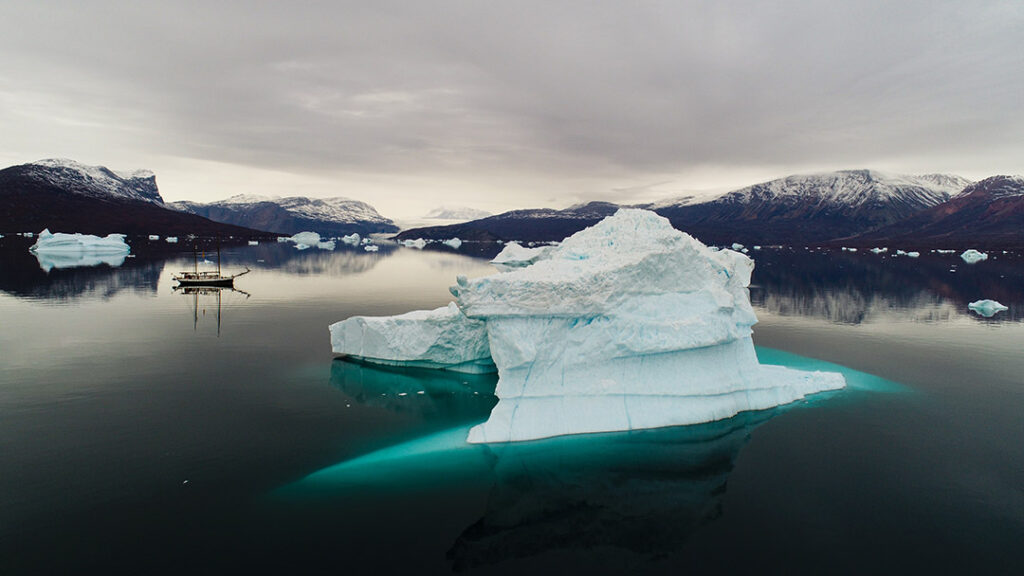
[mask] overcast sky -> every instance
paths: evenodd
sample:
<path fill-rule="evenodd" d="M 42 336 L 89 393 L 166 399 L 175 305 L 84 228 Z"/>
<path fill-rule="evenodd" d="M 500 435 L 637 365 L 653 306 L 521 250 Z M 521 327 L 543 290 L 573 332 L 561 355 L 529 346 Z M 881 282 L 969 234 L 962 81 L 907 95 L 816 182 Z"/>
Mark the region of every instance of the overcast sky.
<path fill-rule="evenodd" d="M 1024 170 L 1024 1 L 808 1 L 454 1 L 192 2 L 4 0 L 0 5 L 0 163 L 4 166 L 59 156 L 122 170 L 151 168 L 166 200 L 216 200 L 238 193 L 351 197 L 369 202 L 389 217 L 415 217 L 442 203 L 499 211 L 523 207 L 561 207 L 584 200 L 647 201 L 702 190 L 724 190 L 798 172 L 864 167 L 901 173 L 950 172 L 973 178 Z"/>

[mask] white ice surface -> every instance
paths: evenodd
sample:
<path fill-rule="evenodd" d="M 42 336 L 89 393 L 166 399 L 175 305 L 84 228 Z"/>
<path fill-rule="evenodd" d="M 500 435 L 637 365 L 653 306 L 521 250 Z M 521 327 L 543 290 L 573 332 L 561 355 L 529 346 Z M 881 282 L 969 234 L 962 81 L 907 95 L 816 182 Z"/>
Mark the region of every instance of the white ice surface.
<path fill-rule="evenodd" d="M 170 236 L 165 238 L 166 243 L 176 243 L 178 242 L 178 238 L 176 237 Z"/>
<path fill-rule="evenodd" d="M 298 233 L 287 239 L 297 245 L 302 244 L 309 246 L 315 246 L 321 241 L 321 237 L 319 233 L 307 231 Z"/>
<path fill-rule="evenodd" d="M 373 363 L 392 365 L 434 368 L 463 372 L 478 373 L 494 372 L 495 368 L 489 353 L 486 330 L 483 322 L 467 318 L 453 302 L 449 306 L 428 311 L 416 311 L 389 317 L 352 317 L 330 326 L 332 349 L 334 353 Z"/>
<path fill-rule="evenodd" d="M 981 261 L 988 259 L 988 254 L 974 249 L 968 249 L 959 256 L 967 263 L 970 264 L 974 264 Z"/>
<path fill-rule="evenodd" d="M 341 239 L 343 243 L 350 245 L 359 245 L 361 238 L 358 233 L 352 233 L 354 234 L 343 236 Z"/>
<path fill-rule="evenodd" d="M 414 240 L 406 240 L 402 241 L 402 245 L 409 248 L 422 249 L 426 246 L 426 241 L 422 238 L 418 238 Z"/>
<path fill-rule="evenodd" d="M 130 246 L 124 242 L 125 234 L 111 234 L 104 237 L 76 233 L 72 234 L 64 233 L 51 233 L 47 228 L 38 234 L 37 242 L 30 247 L 30 251 L 34 253 L 80 253 L 103 254 L 126 254 L 130 252 Z"/>
<path fill-rule="evenodd" d="M 490 262 L 503 270 L 527 266 L 543 258 L 549 247 L 543 246 L 531 248 L 523 247 L 518 243 L 513 241 L 508 243 L 496 257 Z"/>
<path fill-rule="evenodd" d="M 462 246 L 462 241 L 458 238 L 451 238 L 453 239 L 444 240 L 442 243 L 454 249 L 458 249 Z"/>
<path fill-rule="evenodd" d="M 970 302 L 968 308 L 982 316 L 987 317 L 992 317 L 997 313 L 1008 309 L 1008 307 L 996 301 L 987 299 Z"/>

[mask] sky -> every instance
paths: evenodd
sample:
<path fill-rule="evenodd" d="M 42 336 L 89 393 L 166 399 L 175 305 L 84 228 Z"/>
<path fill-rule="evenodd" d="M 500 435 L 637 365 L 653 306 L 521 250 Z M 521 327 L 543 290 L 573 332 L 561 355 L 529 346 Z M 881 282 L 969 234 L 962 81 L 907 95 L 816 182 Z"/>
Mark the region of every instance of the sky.
<path fill-rule="evenodd" d="M 496 212 L 525 207 L 563 207 L 590 199 L 633 203 L 728 190 L 790 174 L 862 167 L 898 173 L 954 173 L 973 179 L 1024 172 L 1024 2 L 959 0 L 671 1 L 295 1 L 195 2 L 2 0 L 0 15 L 0 167 L 59 157 L 120 170 L 153 169 L 165 200 L 211 201 L 242 193 L 275 196 L 349 197 L 369 202 L 387 217 L 415 218 L 440 205 L 464 205 Z"/>

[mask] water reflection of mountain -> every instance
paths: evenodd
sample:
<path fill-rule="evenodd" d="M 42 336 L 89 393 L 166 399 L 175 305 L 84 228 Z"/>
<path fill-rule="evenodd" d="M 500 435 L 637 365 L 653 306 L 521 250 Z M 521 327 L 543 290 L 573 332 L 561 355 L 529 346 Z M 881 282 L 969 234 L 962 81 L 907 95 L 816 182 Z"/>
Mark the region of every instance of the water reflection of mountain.
<path fill-rule="evenodd" d="M 18 242 L 6 242 L 0 249 L 0 290 L 21 298 L 67 301 L 84 297 L 99 298 L 109 298 L 123 291 L 130 291 L 151 294 L 156 294 L 159 279 L 164 267 L 164 259 L 141 256 L 125 259 L 122 265 L 113 268 L 109 263 L 100 263 L 94 266 L 59 268 L 53 268 L 48 272 L 44 271 L 36 257 L 27 250 L 30 243 Z"/>
<path fill-rule="evenodd" d="M 389 244 L 381 244 L 376 252 L 366 252 L 363 247 L 348 246 L 338 242 L 335 250 L 322 250 L 315 247 L 298 251 L 293 243 L 263 243 L 258 246 L 242 247 L 223 252 L 224 260 L 233 264 L 276 269 L 295 275 L 349 275 L 365 272 L 373 268 L 383 259 L 394 253 L 396 246 Z"/>
<path fill-rule="evenodd" d="M 1024 319 L 1024 272 L 1020 258 L 1010 255 L 1000 255 L 995 259 L 971 266 L 966 264 L 955 255 L 923 255 L 917 259 L 877 255 L 869 253 L 809 252 L 784 249 L 758 251 L 753 254 L 756 264 L 751 289 L 751 299 L 754 306 L 782 316 L 806 316 L 838 323 L 859 324 L 880 317 L 917 321 L 947 320 L 960 315 L 968 315 L 983 321 L 1015 321 Z M 996 299 L 1011 308 L 990 319 L 981 318 L 968 311 L 967 303 L 984 298 Z"/>
<path fill-rule="evenodd" d="M 741 448 L 749 441 L 751 431 L 776 413 L 772 411 L 741 414 L 731 419 L 701 425 L 615 434 L 575 436 L 542 441 L 495 446 L 495 482 L 483 517 L 464 531 L 447 554 L 456 571 L 571 550 L 613 549 L 641 560 L 662 557 L 680 550 L 684 542 L 699 528 L 721 516 L 728 477 Z"/>

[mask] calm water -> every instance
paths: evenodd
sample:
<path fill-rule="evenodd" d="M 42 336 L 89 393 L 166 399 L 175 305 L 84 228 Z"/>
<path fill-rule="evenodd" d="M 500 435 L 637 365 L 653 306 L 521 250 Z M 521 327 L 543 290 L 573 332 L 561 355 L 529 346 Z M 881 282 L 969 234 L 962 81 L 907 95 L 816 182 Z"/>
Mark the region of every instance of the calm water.
<path fill-rule="evenodd" d="M 491 274 L 487 261 L 455 254 L 383 247 L 377 254 L 351 250 L 301 252 L 278 244 L 225 249 L 226 269 L 250 267 L 233 292 L 186 294 L 172 290 L 171 274 L 191 265 L 191 255 L 139 240 L 123 265 L 43 270 L 20 238 L 6 237 L 0 248 L 0 573 L 500 573 L 752 573 L 1021 573 L 1024 554 L 1024 259 L 1011 253 L 968 267 L 954 255 L 924 255 L 919 259 L 801 250 L 760 250 L 751 295 L 760 319 L 754 335 L 763 362 L 846 371 L 852 386 L 796 405 L 701 426 L 566 438 L 497 447 L 466 447 L 459 439 L 494 406 L 494 378 L 383 370 L 332 360 L 327 325 L 354 314 L 390 314 L 445 305 L 455 276 Z M 1011 309 L 987 320 L 966 310 L 969 300 L 995 298 Z"/>

